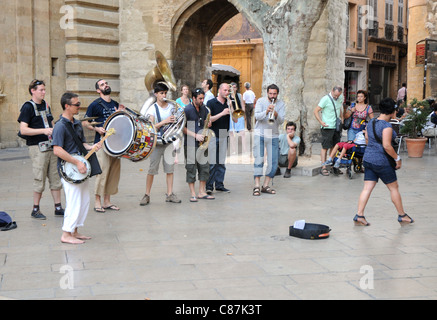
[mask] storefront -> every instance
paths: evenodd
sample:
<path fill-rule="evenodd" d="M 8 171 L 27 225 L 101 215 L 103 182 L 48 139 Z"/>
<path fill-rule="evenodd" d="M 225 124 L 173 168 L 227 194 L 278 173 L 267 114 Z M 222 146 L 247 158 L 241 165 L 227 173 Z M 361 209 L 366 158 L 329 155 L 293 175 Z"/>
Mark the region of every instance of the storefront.
<path fill-rule="evenodd" d="M 344 89 L 345 101 L 349 101 L 352 102 L 356 101 L 357 90 L 367 90 L 367 57 L 346 56 L 345 67 L 345 76 Z"/>
<path fill-rule="evenodd" d="M 373 43 L 369 42 L 369 78 L 368 83 L 369 99 L 369 103 L 377 108 L 381 100 L 387 97 L 396 98 L 399 74 L 398 66 L 399 64 L 399 47 L 390 45 L 383 43 Z"/>

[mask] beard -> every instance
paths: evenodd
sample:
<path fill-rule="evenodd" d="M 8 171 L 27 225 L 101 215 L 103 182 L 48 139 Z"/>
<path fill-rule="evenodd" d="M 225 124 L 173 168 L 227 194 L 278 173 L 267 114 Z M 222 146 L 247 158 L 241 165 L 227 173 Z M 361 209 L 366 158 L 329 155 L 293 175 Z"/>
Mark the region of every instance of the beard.
<path fill-rule="evenodd" d="M 112 91 L 110 87 L 108 85 L 108 87 L 101 91 L 103 95 L 110 95 Z"/>

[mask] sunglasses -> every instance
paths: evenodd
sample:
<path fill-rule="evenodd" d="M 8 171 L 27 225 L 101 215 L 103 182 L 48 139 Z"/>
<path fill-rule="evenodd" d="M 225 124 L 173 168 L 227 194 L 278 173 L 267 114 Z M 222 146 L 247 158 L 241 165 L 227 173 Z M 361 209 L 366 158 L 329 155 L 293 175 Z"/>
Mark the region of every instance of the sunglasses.
<path fill-rule="evenodd" d="M 81 102 L 79 102 L 75 104 L 70 104 L 68 105 L 79 107 L 81 106 Z"/>

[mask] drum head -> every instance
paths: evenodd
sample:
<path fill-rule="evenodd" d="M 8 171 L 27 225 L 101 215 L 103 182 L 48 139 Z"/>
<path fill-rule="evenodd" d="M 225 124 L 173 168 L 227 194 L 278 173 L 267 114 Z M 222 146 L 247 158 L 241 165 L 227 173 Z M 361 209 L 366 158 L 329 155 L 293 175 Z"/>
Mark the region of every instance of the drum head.
<path fill-rule="evenodd" d="M 105 147 L 105 151 L 109 154 L 113 156 L 118 156 L 123 154 L 130 146 L 133 140 L 134 135 L 135 131 L 134 125 L 131 117 L 126 113 L 114 113 L 112 118 L 109 118 L 105 126 L 105 130 L 110 130 L 108 129 L 114 128 L 116 133 L 107 138 L 104 143 Z"/>

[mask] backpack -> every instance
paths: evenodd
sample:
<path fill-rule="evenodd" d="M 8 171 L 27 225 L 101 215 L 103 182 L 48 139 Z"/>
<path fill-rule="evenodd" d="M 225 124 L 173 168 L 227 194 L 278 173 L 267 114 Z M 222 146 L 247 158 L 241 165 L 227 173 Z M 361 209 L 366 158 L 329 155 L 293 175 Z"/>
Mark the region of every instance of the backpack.
<path fill-rule="evenodd" d="M 12 221 L 11 217 L 5 212 L 1 211 L 0 212 L 0 231 L 6 231 L 11 230 L 17 228 L 17 225 L 15 221 Z"/>

